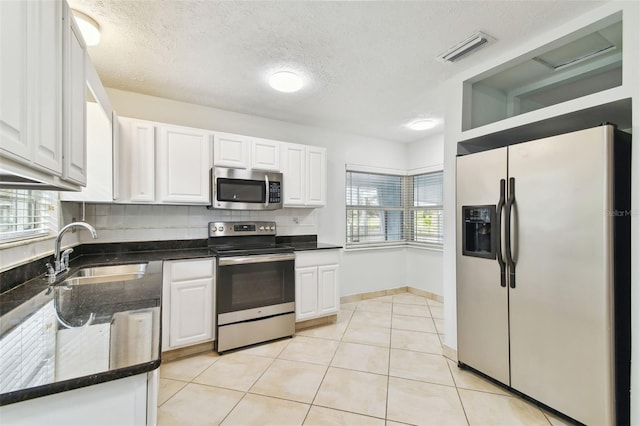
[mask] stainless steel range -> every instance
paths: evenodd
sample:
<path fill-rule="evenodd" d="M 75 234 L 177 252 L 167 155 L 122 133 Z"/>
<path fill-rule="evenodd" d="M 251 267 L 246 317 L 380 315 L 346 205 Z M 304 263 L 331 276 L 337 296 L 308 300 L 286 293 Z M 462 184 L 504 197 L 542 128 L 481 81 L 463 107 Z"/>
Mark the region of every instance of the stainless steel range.
<path fill-rule="evenodd" d="M 294 266 L 295 258 L 293 247 L 276 245 L 276 222 L 210 222 L 209 227 L 209 247 L 213 253 L 217 255 L 217 288 L 216 292 L 217 318 L 217 351 L 222 352 L 248 345 L 293 335 L 295 330 L 295 275 Z"/>

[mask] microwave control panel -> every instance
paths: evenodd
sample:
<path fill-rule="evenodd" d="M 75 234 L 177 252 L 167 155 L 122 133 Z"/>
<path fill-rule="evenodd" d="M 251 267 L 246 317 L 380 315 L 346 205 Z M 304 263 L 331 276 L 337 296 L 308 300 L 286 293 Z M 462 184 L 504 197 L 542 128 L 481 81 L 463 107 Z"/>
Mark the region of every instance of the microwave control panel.
<path fill-rule="evenodd" d="M 280 182 L 269 182 L 269 203 L 280 203 L 281 201 L 281 189 L 282 187 Z"/>

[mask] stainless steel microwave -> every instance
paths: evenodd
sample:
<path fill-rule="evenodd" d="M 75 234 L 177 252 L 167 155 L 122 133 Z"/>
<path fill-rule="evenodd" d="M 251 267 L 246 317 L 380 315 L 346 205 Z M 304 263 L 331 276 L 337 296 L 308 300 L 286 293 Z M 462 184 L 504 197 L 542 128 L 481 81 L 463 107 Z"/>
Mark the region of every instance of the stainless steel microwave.
<path fill-rule="evenodd" d="M 252 170 L 215 167 L 211 171 L 211 204 L 208 209 L 255 210 L 274 210 L 282 208 L 283 174 L 276 172 L 263 172 Z"/>

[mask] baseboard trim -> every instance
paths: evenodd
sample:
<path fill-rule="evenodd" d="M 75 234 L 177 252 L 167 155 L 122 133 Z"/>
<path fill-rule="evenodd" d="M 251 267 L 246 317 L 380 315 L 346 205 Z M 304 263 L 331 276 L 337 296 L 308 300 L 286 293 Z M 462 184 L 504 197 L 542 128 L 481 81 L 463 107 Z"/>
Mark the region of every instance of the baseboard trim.
<path fill-rule="evenodd" d="M 419 295 L 429 299 L 443 303 L 444 300 L 442 296 L 423 290 L 407 286 L 397 288 L 368 292 L 340 297 L 340 303 L 348 303 L 380 297 L 404 293 L 410 293 Z"/>
<path fill-rule="evenodd" d="M 173 360 L 198 354 L 205 352 L 213 351 L 214 347 L 214 342 L 212 341 L 185 347 L 162 352 L 161 357 L 162 362 L 172 361 Z"/>
<path fill-rule="evenodd" d="M 322 325 L 325 325 L 337 322 L 337 314 L 333 314 L 325 317 L 317 318 L 296 322 L 295 326 L 295 330 L 298 331 L 305 329 Z"/>
<path fill-rule="evenodd" d="M 444 344 L 442 344 L 443 355 L 447 358 L 457 363 L 458 362 L 457 355 L 457 350 L 450 347 Z"/>

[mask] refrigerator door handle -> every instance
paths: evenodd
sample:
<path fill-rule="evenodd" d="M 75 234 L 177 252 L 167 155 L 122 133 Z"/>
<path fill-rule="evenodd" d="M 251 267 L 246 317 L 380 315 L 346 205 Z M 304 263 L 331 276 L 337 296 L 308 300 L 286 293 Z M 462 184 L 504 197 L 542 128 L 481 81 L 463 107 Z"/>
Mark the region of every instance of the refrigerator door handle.
<path fill-rule="evenodd" d="M 515 203 L 515 178 L 511 177 L 509 180 L 509 194 L 506 203 L 505 234 L 506 254 L 509 271 L 509 282 L 510 288 L 515 288 L 516 284 L 515 265 L 512 254 L 511 227 L 511 219 L 513 207 Z"/>
<path fill-rule="evenodd" d="M 500 283 L 501 287 L 506 287 L 506 263 L 503 257 L 502 242 L 502 214 L 505 204 L 505 186 L 506 182 L 505 179 L 500 179 L 500 198 L 496 209 L 497 211 L 497 230 L 496 234 L 497 238 L 497 254 L 496 258 L 500 267 Z"/>

